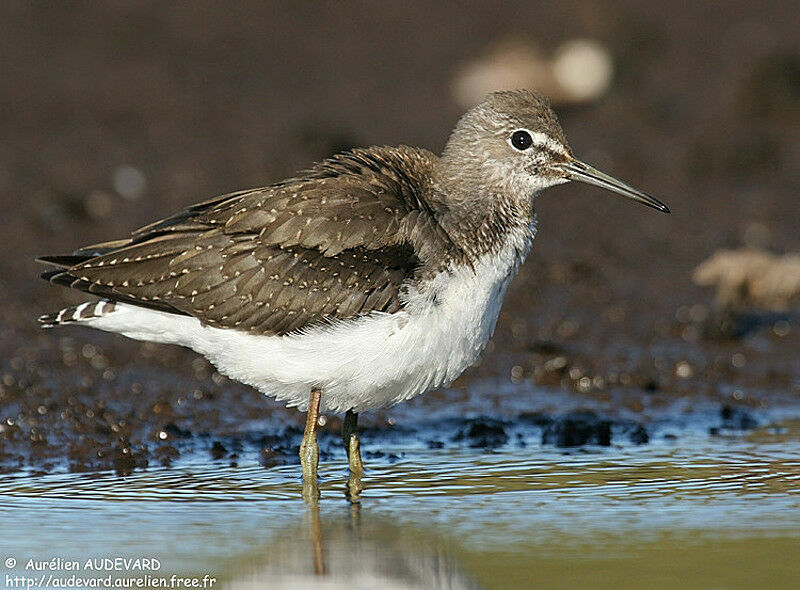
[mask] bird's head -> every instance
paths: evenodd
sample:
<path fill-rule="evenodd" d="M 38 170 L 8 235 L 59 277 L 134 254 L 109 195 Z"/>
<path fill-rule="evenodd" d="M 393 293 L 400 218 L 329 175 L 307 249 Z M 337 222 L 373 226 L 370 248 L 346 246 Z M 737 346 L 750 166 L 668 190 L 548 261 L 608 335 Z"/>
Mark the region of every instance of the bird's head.
<path fill-rule="evenodd" d="M 579 181 L 604 188 L 663 212 L 669 212 L 669 208 L 657 199 L 614 178 L 582 162 L 574 157 L 559 123 L 547 100 L 537 93 L 529 90 L 494 92 L 460 119 L 449 140 L 442 155 L 444 174 L 453 184 L 466 179 L 470 186 L 483 186 L 490 192 L 521 201 L 530 201 L 531 197 L 543 189 L 570 181 Z"/>

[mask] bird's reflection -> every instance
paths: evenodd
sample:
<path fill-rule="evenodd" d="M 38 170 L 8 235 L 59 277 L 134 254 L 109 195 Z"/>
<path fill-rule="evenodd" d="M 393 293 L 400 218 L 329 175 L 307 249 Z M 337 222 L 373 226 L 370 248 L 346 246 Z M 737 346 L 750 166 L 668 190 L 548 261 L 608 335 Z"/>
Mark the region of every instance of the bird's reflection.
<path fill-rule="evenodd" d="M 308 508 L 307 515 L 313 559 L 313 570 L 315 575 L 325 575 L 327 571 L 325 561 L 323 538 L 320 511 L 320 493 L 318 480 L 309 481 L 304 478 L 303 485 L 303 499 Z M 350 505 L 350 527 L 357 537 L 360 528 L 360 494 L 363 489 L 361 481 L 362 473 L 350 471 L 348 481 L 344 490 L 344 497 Z"/>
<path fill-rule="evenodd" d="M 278 533 L 272 543 L 246 559 L 229 585 L 238 589 L 262 588 L 297 588 L 316 587 L 321 583 L 326 588 L 450 588 L 476 588 L 475 584 L 460 572 L 453 554 L 452 542 L 428 531 L 419 530 L 371 512 L 359 502 L 344 503 L 320 501 L 319 490 L 303 489 L 306 508 L 303 522 Z M 351 499 L 351 489 L 348 484 L 346 496 Z"/>
<path fill-rule="evenodd" d="M 324 552 L 322 530 L 319 503 L 315 500 L 308 507 L 308 514 L 311 544 L 311 549 L 313 557 L 313 570 L 315 575 L 326 575 L 326 569 L 324 557 Z"/>

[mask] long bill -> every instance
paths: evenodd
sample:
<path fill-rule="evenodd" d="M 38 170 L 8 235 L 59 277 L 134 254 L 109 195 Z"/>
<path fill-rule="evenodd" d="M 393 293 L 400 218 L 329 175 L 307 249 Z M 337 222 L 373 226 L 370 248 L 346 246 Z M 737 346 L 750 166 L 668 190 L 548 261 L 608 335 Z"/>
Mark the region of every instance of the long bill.
<path fill-rule="evenodd" d="M 652 196 L 628 185 L 576 159 L 572 159 L 559 167 L 566 172 L 568 179 L 594 185 L 606 189 L 665 213 L 670 213 L 668 206 Z"/>

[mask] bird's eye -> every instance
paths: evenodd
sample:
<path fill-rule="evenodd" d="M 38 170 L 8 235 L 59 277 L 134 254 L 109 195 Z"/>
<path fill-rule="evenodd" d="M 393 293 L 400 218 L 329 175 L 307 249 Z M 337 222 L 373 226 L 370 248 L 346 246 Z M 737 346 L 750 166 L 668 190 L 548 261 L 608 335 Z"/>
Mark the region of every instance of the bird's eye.
<path fill-rule="evenodd" d="M 517 130 L 512 134 L 511 139 L 511 143 L 513 147 L 521 151 L 528 149 L 532 145 L 533 141 L 530 133 L 524 130 Z"/>

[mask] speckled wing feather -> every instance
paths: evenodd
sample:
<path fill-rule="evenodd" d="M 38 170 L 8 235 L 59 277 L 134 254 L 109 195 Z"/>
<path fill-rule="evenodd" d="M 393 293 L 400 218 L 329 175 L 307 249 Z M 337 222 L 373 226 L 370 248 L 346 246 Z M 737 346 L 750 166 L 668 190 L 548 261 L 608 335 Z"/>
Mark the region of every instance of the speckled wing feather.
<path fill-rule="evenodd" d="M 193 206 L 173 216 L 135 231 L 130 239 L 89 246 L 67 256 L 43 257 L 43 261 L 66 267 L 43 274 L 48 280 L 115 300 L 197 317 L 206 324 L 264 334 L 284 334 L 328 320 L 346 319 L 376 311 L 392 313 L 402 308 L 401 290 L 435 252 L 440 256 L 450 242 L 436 223 L 435 214 L 424 198 L 423 178 L 428 178 L 436 156 L 422 149 L 402 148 L 371 148 L 341 154 L 319 164 L 301 176 L 269 187 L 225 195 Z"/>

